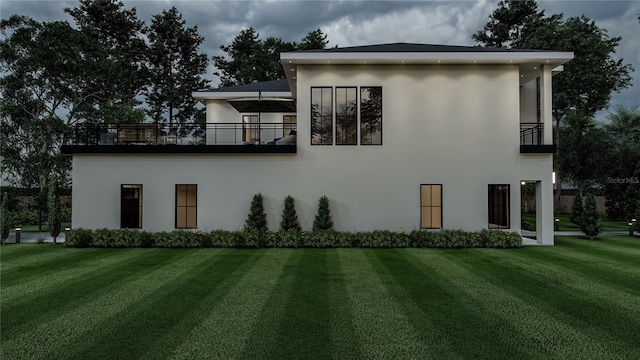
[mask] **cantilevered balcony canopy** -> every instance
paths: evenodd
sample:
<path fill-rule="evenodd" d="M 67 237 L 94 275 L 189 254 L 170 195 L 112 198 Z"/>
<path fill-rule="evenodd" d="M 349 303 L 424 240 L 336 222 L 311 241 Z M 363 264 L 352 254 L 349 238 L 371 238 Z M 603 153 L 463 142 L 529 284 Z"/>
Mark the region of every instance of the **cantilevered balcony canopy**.
<path fill-rule="evenodd" d="M 294 99 L 272 98 L 240 98 L 236 99 L 227 99 L 228 103 L 232 105 L 239 113 L 248 113 L 252 112 L 259 113 L 296 113 L 296 105 Z"/>

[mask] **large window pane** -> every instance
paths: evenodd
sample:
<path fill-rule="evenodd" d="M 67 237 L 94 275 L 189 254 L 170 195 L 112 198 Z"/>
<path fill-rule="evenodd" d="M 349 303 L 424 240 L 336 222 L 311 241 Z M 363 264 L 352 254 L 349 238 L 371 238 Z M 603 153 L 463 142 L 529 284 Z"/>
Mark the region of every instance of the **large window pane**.
<path fill-rule="evenodd" d="M 197 185 L 191 184 L 180 184 L 176 186 L 176 215 L 175 228 L 193 228 L 197 227 Z"/>
<path fill-rule="evenodd" d="M 353 87 L 336 87 L 336 145 L 357 145 L 357 88 Z"/>
<path fill-rule="evenodd" d="M 420 189 L 421 193 L 420 198 L 421 196 L 421 228 L 437 229 L 442 228 L 442 185 L 438 184 L 423 184 Z"/>
<path fill-rule="evenodd" d="M 497 185 L 493 184 L 488 186 L 488 196 L 489 228 L 510 228 L 510 217 L 509 213 L 510 207 L 510 186 L 507 184 L 499 184 Z"/>
<path fill-rule="evenodd" d="M 332 95 L 332 88 L 328 87 L 311 87 L 311 145 L 333 145 L 333 125 L 332 114 L 333 110 Z"/>
<path fill-rule="evenodd" d="M 362 87 L 360 91 L 360 116 L 361 120 L 360 127 L 361 139 L 360 141 L 361 145 L 382 145 L 382 87 Z"/>
<path fill-rule="evenodd" d="M 121 228 L 142 228 L 142 185 L 121 185 Z"/>

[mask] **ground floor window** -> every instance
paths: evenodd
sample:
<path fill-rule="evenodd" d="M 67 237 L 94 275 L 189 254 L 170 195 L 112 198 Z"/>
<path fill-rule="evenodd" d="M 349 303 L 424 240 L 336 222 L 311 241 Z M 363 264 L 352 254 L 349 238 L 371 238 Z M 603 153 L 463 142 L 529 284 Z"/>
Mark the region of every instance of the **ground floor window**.
<path fill-rule="evenodd" d="M 420 188 L 421 204 L 421 216 L 420 227 L 424 229 L 438 229 L 442 228 L 442 184 L 422 184 Z"/>
<path fill-rule="evenodd" d="M 175 228 L 197 228 L 197 185 L 193 184 L 178 184 L 176 187 L 176 212 Z"/>
<path fill-rule="evenodd" d="M 489 219 L 488 217 L 489 228 L 510 228 L 509 203 L 510 205 L 510 185 L 506 184 L 490 184 L 488 187 L 488 209 Z"/>
<path fill-rule="evenodd" d="M 123 184 L 121 187 L 121 228 L 142 228 L 142 185 L 138 184 Z"/>

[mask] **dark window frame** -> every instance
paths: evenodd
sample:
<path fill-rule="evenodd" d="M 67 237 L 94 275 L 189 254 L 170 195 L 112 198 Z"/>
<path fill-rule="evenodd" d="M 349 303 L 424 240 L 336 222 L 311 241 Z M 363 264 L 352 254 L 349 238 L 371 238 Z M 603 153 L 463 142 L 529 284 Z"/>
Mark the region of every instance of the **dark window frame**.
<path fill-rule="evenodd" d="M 510 184 L 489 184 L 488 187 L 488 227 L 491 229 L 511 229 L 510 223 L 511 218 L 510 213 L 511 207 L 510 203 L 511 199 L 510 192 Z"/>
<path fill-rule="evenodd" d="M 333 102 L 334 100 L 333 96 L 334 88 L 331 86 L 312 86 L 310 93 L 310 124 L 310 145 L 315 146 L 330 146 L 334 144 L 334 123 L 333 118 L 334 106 Z M 331 110 L 329 111 L 329 115 L 331 124 L 328 128 L 331 133 L 328 142 L 322 142 L 322 135 L 320 135 L 321 143 L 314 143 L 314 118 L 313 114 L 314 96 L 314 89 L 320 89 L 320 100 L 321 102 L 323 97 L 322 91 L 327 89 L 331 92 L 328 98 L 330 99 L 331 103 Z M 327 116 L 322 113 L 323 104 L 320 102 L 320 107 L 319 116 L 321 123 L 323 119 L 326 120 Z"/>
<path fill-rule="evenodd" d="M 175 187 L 175 225 L 174 223 L 176 229 L 193 229 L 197 228 L 197 211 L 198 197 L 197 184 L 176 184 Z M 195 226 L 188 226 L 189 222 L 188 209 L 191 208 L 195 209 Z M 185 217 L 184 221 L 185 225 L 184 227 L 178 226 L 179 216 L 179 208 L 185 208 Z M 178 199 L 179 193 L 179 187 L 184 187 L 185 195 L 185 205 L 179 205 Z M 190 205 L 188 201 L 189 197 L 188 198 L 189 188 L 193 187 L 195 191 L 195 205 Z"/>
<path fill-rule="evenodd" d="M 359 134 L 360 132 L 359 141 L 359 145 L 366 146 L 383 146 L 383 87 L 381 86 L 361 86 L 358 93 L 359 99 L 359 112 L 358 116 L 359 120 Z M 362 106 L 363 102 L 362 97 L 362 93 L 363 89 L 372 89 L 376 88 L 380 89 L 380 115 L 379 113 L 380 121 L 380 129 L 379 127 L 380 135 L 380 143 L 363 143 L 363 138 L 367 135 L 371 136 L 372 133 L 363 131 L 363 121 Z"/>
<path fill-rule="evenodd" d="M 443 203 L 444 205 L 443 192 L 443 184 L 420 184 L 420 229 L 444 229 Z M 440 227 L 423 227 L 422 208 L 431 208 L 431 218 L 429 223 L 433 226 L 433 209 L 438 207 L 440 214 Z M 439 186 L 440 192 L 440 205 L 432 205 L 433 201 L 428 205 L 423 205 L 422 201 L 423 197 L 423 189 L 428 186 L 430 193 L 430 199 L 433 199 L 433 186 Z"/>
<path fill-rule="evenodd" d="M 335 139 L 335 144 L 342 146 L 357 146 L 359 137 L 359 100 L 359 92 L 357 86 L 335 86 L 335 107 L 334 111 L 335 119 L 334 129 Z M 355 98 L 353 100 L 355 107 L 352 116 L 340 115 L 339 114 L 340 99 L 338 98 L 339 94 L 339 90 L 345 90 L 345 103 L 348 103 L 349 90 L 353 90 Z M 355 133 L 352 142 L 346 142 L 342 143 L 340 137 L 339 124 L 344 123 L 353 122 L 353 125 Z M 346 133 L 348 131 L 342 131 L 342 133 Z"/>
<path fill-rule="evenodd" d="M 143 225 L 143 184 L 121 184 L 120 199 L 120 228 L 138 229 L 142 229 Z M 137 190 L 138 194 L 137 219 L 134 221 L 132 214 L 128 218 L 124 215 L 128 213 L 135 214 L 135 211 L 124 211 L 127 210 L 134 210 L 133 207 L 129 209 L 126 204 L 125 194 L 131 189 Z M 138 226 L 125 226 L 130 224 L 126 223 L 129 222 L 134 225 L 134 222 L 138 222 Z"/>

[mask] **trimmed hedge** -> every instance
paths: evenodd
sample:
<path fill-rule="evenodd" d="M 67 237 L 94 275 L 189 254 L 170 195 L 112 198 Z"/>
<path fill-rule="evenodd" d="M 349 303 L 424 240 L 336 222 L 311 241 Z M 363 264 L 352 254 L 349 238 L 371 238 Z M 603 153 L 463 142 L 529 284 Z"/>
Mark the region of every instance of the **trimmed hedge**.
<path fill-rule="evenodd" d="M 332 230 L 306 232 L 293 230 L 269 231 L 263 232 L 255 230 L 245 231 L 234 231 L 216 230 L 209 232 L 176 230 L 168 232 L 150 232 L 125 229 L 103 229 L 91 230 L 79 228 L 67 231 L 65 245 L 69 247 L 113 247 L 117 248 L 136 247 L 185 248 L 212 247 L 245 248 L 344 248 L 352 247 L 371 248 L 470 248 L 478 247 L 489 248 L 512 248 L 521 246 L 522 240 L 518 233 L 499 230 L 464 231 L 458 230 L 395 232 L 386 230 L 379 230 L 364 232 L 340 232 Z"/>

